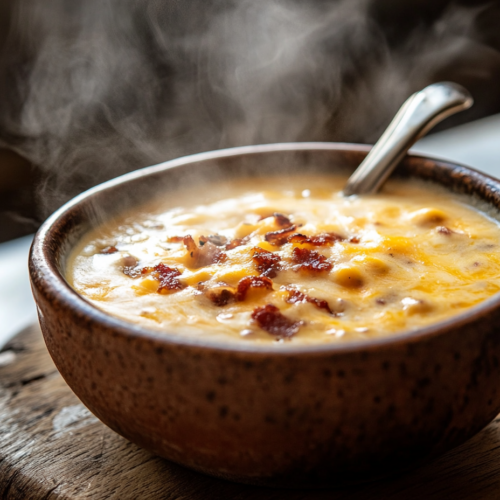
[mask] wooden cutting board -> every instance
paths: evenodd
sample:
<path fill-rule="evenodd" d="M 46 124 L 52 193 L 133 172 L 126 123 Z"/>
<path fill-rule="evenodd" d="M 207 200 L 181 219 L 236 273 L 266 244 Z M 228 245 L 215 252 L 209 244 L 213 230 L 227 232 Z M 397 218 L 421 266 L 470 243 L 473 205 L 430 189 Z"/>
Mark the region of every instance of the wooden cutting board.
<path fill-rule="evenodd" d="M 94 417 L 79 401 L 59 375 L 47 352 L 38 326 L 32 326 L 18 335 L 0 354 L 0 499 L 131 499 L 256 500 L 385 499 L 500 499 L 500 417 L 467 443 L 420 469 L 388 481 L 341 490 L 286 490 L 266 489 L 235 484 L 201 475 L 157 457 L 139 448 L 113 432 Z"/>

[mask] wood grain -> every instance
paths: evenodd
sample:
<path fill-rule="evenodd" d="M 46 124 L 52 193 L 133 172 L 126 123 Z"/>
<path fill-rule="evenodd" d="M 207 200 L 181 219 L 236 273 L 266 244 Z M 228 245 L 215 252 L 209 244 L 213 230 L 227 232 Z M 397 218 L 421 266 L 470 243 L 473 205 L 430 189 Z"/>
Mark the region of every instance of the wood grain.
<path fill-rule="evenodd" d="M 500 499 L 500 417 L 493 422 L 480 433 L 462 446 L 418 470 L 387 481 L 340 490 L 272 490 L 235 484 L 207 477 L 161 459 L 139 448 L 108 429 L 84 408 L 65 383 L 55 368 L 46 350 L 38 326 L 33 326 L 18 335 L 0 354 L 0 499 L 124 499 L 265 500 L 316 500 L 337 499 L 341 500 L 380 499 Z"/>

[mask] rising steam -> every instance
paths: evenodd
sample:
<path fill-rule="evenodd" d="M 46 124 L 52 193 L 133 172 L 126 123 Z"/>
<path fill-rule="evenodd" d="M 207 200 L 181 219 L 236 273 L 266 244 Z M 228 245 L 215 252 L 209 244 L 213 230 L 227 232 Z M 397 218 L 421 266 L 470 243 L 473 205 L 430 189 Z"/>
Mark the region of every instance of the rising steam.
<path fill-rule="evenodd" d="M 235 2 L 88 0 L 17 0 L 14 21 L 6 47 L 8 99 L 0 104 L 0 142 L 13 148 L 39 166 L 47 174 L 39 192 L 44 216 L 81 190 L 125 172 L 185 154 L 243 144 L 304 140 L 375 141 L 407 95 L 438 79 L 443 68 L 454 63 L 458 81 L 464 76 L 486 78 L 500 67 L 499 54 L 476 40 L 475 21 L 479 9 L 450 9 L 432 27 L 415 31 L 400 47 L 390 47 L 371 14 L 368 0 L 302 2 L 290 0 L 242 0 Z"/>

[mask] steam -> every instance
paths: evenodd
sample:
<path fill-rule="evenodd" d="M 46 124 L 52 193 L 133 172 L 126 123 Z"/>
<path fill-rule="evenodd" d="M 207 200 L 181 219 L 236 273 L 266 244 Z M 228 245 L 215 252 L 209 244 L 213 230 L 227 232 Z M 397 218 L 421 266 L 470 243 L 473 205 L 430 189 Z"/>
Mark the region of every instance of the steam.
<path fill-rule="evenodd" d="M 17 0 L 14 23 L 4 52 L 11 54 L 7 66 L 9 94 L 0 111 L 0 143 L 14 149 L 40 167 L 46 175 L 38 193 L 43 217 L 83 189 L 131 170 L 195 152 L 237 145 L 284 141 L 323 140 L 374 142 L 403 101 L 413 92 L 438 79 L 445 68 L 452 67 L 457 81 L 485 79 L 500 68 L 500 55 L 479 41 L 474 22 L 482 9 L 451 8 L 429 28 L 417 30 L 398 47 L 391 47 L 371 13 L 369 0 L 301 2 L 297 0 L 242 0 L 223 4 L 216 2 L 142 0 L 138 2 L 106 0 Z"/>

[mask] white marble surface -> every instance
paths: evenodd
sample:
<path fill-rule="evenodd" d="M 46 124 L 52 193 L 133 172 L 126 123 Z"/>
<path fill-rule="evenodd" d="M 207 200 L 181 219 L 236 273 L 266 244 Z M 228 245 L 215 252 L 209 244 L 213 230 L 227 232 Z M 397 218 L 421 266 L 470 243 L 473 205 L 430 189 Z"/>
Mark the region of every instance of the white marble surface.
<path fill-rule="evenodd" d="M 33 323 L 36 319 L 36 310 L 30 287 L 27 265 L 29 250 L 33 236 L 32 235 L 0 244 L 0 348 L 10 338 L 19 331 Z"/>
<path fill-rule="evenodd" d="M 482 171 L 494 177 L 500 178 L 500 114 L 498 114 L 425 137 L 413 147 L 412 151 L 443 159 L 452 160 L 456 162 Z"/>
<path fill-rule="evenodd" d="M 415 145 L 412 151 L 439 158 L 451 160 L 483 171 L 495 177 L 500 177 L 500 114 L 489 117 L 424 138 Z M 28 254 L 32 235 L 9 242 L 0 244 L 0 347 L 16 333 L 36 320 L 36 310 L 31 293 L 28 276 L 27 265 Z"/>

